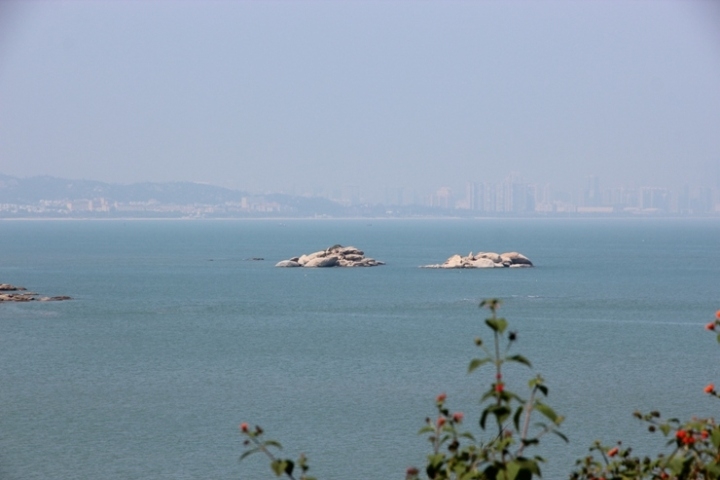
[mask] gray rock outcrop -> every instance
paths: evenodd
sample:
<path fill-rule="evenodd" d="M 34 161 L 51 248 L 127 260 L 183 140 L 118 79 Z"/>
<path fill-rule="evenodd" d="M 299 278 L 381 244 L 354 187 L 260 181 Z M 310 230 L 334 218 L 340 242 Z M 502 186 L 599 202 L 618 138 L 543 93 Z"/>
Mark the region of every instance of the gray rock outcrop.
<path fill-rule="evenodd" d="M 425 265 L 421 268 L 440 268 L 444 269 L 467 268 L 521 268 L 532 267 L 533 263 L 525 256 L 517 252 L 508 252 L 500 254 L 493 252 L 481 252 L 474 254 L 471 251 L 468 256 L 463 256 L 456 254 L 447 259 L 444 263 L 440 264 Z"/>
<path fill-rule="evenodd" d="M 55 301 L 70 300 L 72 297 L 67 296 L 39 297 L 37 293 L 27 292 L 26 288 L 12 285 L 10 284 L 0 284 L 0 292 L 13 292 L 11 293 L 0 293 L 0 303 L 7 302 L 20 302 L 41 301 L 45 302 L 50 301 Z"/>
<path fill-rule="evenodd" d="M 386 263 L 365 256 L 363 251 L 351 246 L 335 245 L 327 249 L 309 254 L 304 254 L 300 256 L 278 262 L 275 266 L 289 268 L 295 267 L 316 268 L 343 267 L 364 267 L 384 265 Z"/>

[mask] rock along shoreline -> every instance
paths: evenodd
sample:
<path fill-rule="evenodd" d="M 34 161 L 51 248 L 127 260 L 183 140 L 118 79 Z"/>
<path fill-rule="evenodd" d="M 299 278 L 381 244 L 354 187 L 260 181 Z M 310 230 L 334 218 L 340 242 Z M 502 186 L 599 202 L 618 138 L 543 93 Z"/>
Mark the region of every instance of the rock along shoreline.
<path fill-rule="evenodd" d="M 26 288 L 9 284 L 0 284 L 0 303 L 7 302 L 22 302 L 39 301 L 43 302 L 52 301 L 58 301 L 71 300 L 72 298 L 68 296 L 39 296 L 39 294 L 32 292 L 28 292 Z M 4 293 L 6 292 L 12 292 L 10 293 Z"/>

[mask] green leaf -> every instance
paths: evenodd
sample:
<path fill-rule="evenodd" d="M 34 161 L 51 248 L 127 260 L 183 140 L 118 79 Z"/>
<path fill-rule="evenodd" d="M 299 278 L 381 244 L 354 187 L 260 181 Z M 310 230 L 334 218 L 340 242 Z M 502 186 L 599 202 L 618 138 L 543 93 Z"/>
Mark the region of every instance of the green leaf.
<path fill-rule="evenodd" d="M 516 479 L 520 470 L 520 466 L 518 462 L 514 461 L 512 461 L 507 464 L 507 469 L 505 473 L 506 473 L 508 479 L 514 480 Z"/>
<path fill-rule="evenodd" d="M 287 475 L 291 477 L 294 469 L 294 462 L 290 460 L 286 460 L 285 463 L 285 467 L 284 471 Z"/>
<path fill-rule="evenodd" d="M 520 460 L 521 468 L 530 472 L 538 476 L 541 476 L 541 473 L 539 465 L 537 461 L 533 460 L 525 459 Z M 544 460 L 540 457 L 536 457 L 540 462 Z"/>
<path fill-rule="evenodd" d="M 715 448 L 720 448 L 720 428 L 716 427 L 712 429 L 711 436 L 711 441 Z"/>
<path fill-rule="evenodd" d="M 490 408 L 487 408 L 482 412 L 481 417 L 479 420 L 479 425 L 481 429 L 485 430 L 485 425 L 487 417 L 490 412 L 489 413 Z"/>
<path fill-rule="evenodd" d="M 480 478 L 497 479 L 499 471 L 498 467 L 495 464 L 491 464 L 487 466 L 483 472 L 485 476 L 483 477 L 478 477 Z"/>
<path fill-rule="evenodd" d="M 511 410 L 507 407 L 503 405 L 494 405 L 488 409 L 491 409 L 492 414 L 496 417 L 498 424 L 502 424 L 511 414 Z"/>
<path fill-rule="evenodd" d="M 529 367 L 532 367 L 530 361 L 523 356 L 518 354 L 506 358 L 508 359 L 507 360 L 519 363 L 521 363 Z"/>
<path fill-rule="evenodd" d="M 284 473 L 286 465 L 286 462 L 282 460 L 278 459 L 271 461 L 271 468 L 278 478 L 280 476 Z"/>
<path fill-rule="evenodd" d="M 267 447 L 270 446 L 278 448 L 278 449 L 282 450 L 282 446 L 279 442 L 272 440 L 268 440 L 264 442 L 263 441 L 263 446 Z"/>
<path fill-rule="evenodd" d="M 670 425 L 666 424 L 661 424 L 660 426 L 659 424 L 659 428 L 663 433 L 667 437 L 670 432 L 671 428 Z"/>
<path fill-rule="evenodd" d="M 552 408 L 538 401 L 535 404 L 534 408 L 542 414 L 547 418 L 554 423 L 557 423 L 558 417 Z"/>
<path fill-rule="evenodd" d="M 479 359 L 478 358 L 472 359 L 469 365 L 468 369 L 468 373 L 470 373 L 479 367 L 483 365 L 492 361 L 492 359 L 488 357 L 487 358 Z"/>
<path fill-rule="evenodd" d="M 675 456 L 668 462 L 668 466 L 674 475 L 679 476 L 685 468 L 686 461 L 683 457 L 679 457 Z M 692 457 L 689 458 L 692 460 Z"/>
<path fill-rule="evenodd" d="M 495 388 L 492 388 L 490 389 L 484 393 L 480 400 L 480 404 L 489 398 L 494 398 L 496 393 L 494 389 Z"/>
<path fill-rule="evenodd" d="M 707 464 L 706 467 L 707 471 L 712 474 L 712 478 L 720 478 L 720 465 L 714 462 Z"/>
<path fill-rule="evenodd" d="M 525 406 L 522 405 L 518 407 L 517 407 L 516 411 L 513 417 L 513 422 L 516 430 L 520 431 L 520 419 Z"/>
<path fill-rule="evenodd" d="M 507 321 L 503 318 L 491 318 L 485 320 L 485 323 L 494 331 L 500 334 L 504 332 L 508 325 Z"/>
<path fill-rule="evenodd" d="M 569 441 L 567 437 L 562 433 L 556 430 L 554 430 L 550 431 L 562 439 L 567 443 L 569 443 Z"/>
<path fill-rule="evenodd" d="M 261 449 L 257 448 L 253 448 L 244 452 L 239 458 L 239 461 L 241 461 L 245 458 L 259 451 Z"/>
<path fill-rule="evenodd" d="M 435 469 L 439 469 L 442 465 L 444 462 L 445 458 L 444 454 L 440 453 L 429 455 L 428 456 L 428 466 L 431 466 Z"/>
<path fill-rule="evenodd" d="M 720 343 L 720 334 L 718 334 L 717 339 L 718 343 Z"/>

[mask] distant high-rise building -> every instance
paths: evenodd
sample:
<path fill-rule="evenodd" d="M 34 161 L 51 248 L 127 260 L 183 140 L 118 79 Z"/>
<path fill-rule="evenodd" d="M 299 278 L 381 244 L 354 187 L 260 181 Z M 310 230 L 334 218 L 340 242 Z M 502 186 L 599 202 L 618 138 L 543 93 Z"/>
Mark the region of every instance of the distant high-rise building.
<path fill-rule="evenodd" d="M 447 187 L 440 187 L 435 193 L 432 197 L 432 201 L 431 206 L 434 206 L 444 208 L 450 208 L 454 207 L 453 195 L 451 189 Z"/>
<path fill-rule="evenodd" d="M 668 189 L 655 187 L 641 187 L 639 196 L 640 202 L 640 208 L 644 210 L 657 210 L 666 212 L 670 211 L 670 193 Z"/>
<path fill-rule="evenodd" d="M 598 176 L 592 175 L 587 177 L 586 182 L 586 187 L 583 193 L 584 206 L 589 206 L 591 207 L 600 206 L 602 202 Z"/>

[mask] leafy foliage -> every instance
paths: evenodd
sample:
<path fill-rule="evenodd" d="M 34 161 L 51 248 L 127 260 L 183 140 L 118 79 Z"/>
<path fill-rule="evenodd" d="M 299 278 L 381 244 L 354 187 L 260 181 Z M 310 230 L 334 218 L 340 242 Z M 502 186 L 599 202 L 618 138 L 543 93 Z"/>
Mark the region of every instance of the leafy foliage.
<path fill-rule="evenodd" d="M 424 469 L 408 467 L 405 480 L 419 480 L 422 473 L 430 480 L 527 480 L 540 477 L 543 457 L 526 453 L 532 448 L 537 448 L 543 436 L 551 432 L 567 442 L 565 435 L 559 429 L 564 420 L 545 401 L 550 391 L 538 373 L 529 380 L 527 397 L 508 390 L 504 381 L 503 368 L 507 363 L 516 363 L 532 369 L 531 362 L 520 354 L 509 354 L 517 338 L 517 332 L 508 331 L 508 321 L 496 315 L 502 301 L 492 298 L 479 304 L 491 312 L 484 322 L 491 332 L 492 340 L 488 344 L 479 337 L 474 342 L 483 355 L 470 361 L 468 369 L 470 373 L 485 367 L 493 367 L 494 379 L 480 398 L 482 408 L 478 422 L 479 431 L 475 434 L 463 429 L 465 416 L 462 412 L 452 412 L 447 406 L 447 397 L 443 392 L 435 400 L 437 419 L 427 418 L 419 434 L 426 435 L 431 447 Z M 662 434 L 667 440 L 668 452 L 642 458 L 632 454 L 632 448 L 623 446 L 622 442 L 609 446 L 597 441 L 590 447 L 588 455 L 576 461 L 569 480 L 701 480 L 720 479 L 720 428 L 713 418 L 693 418 L 687 421 L 675 419 L 662 420 L 658 411 L 645 414 L 636 411 L 633 416 L 646 424 L 649 432 Z M 270 449 L 281 449 L 279 442 L 263 439 L 263 430 L 258 426 L 251 430 L 244 422 L 240 427 L 246 449 L 240 459 L 256 453 L 266 454 L 275 475 L 295 480 L 294 474 L 300 471 L 299 480 L 316 480 L 306 474 L 309 469 L 306 458 L 303 454 L 296 460 L 277 458 Z M 720 309 L 714 321 L 704 327 L 711 331 L 720 330 Z M 705 393 L 720 398 L 712 383 L 703 388 Z"/>

